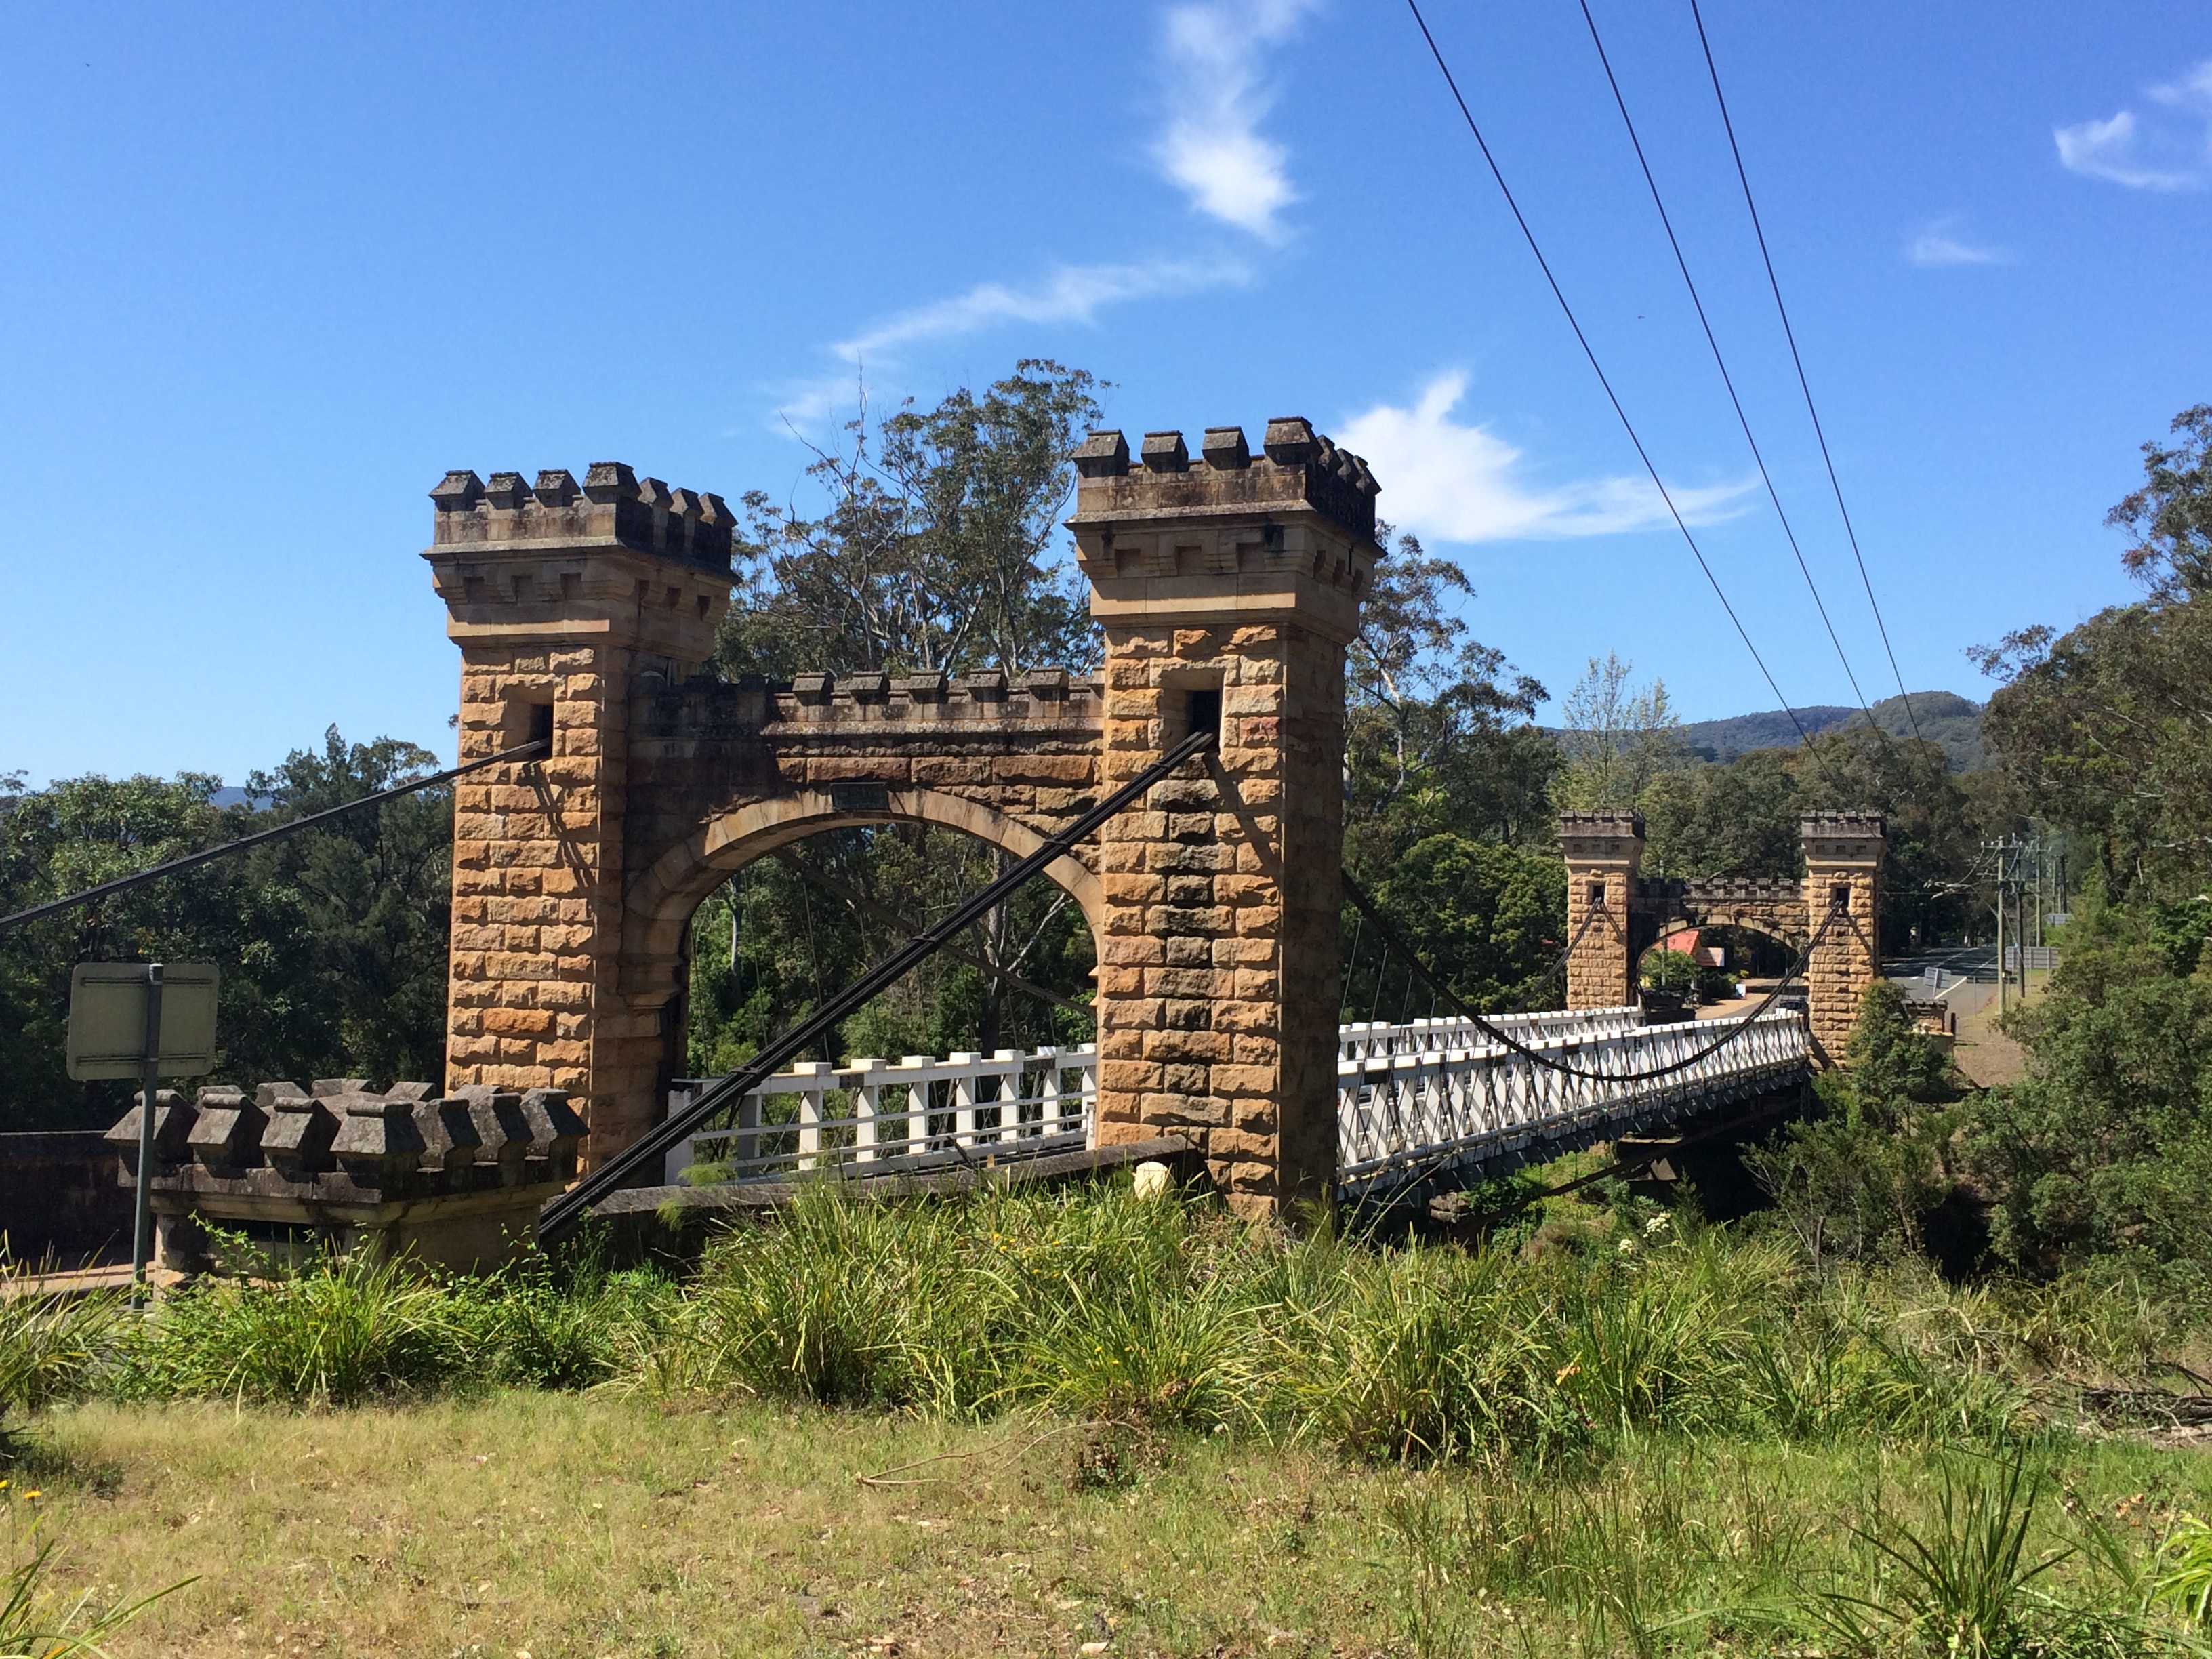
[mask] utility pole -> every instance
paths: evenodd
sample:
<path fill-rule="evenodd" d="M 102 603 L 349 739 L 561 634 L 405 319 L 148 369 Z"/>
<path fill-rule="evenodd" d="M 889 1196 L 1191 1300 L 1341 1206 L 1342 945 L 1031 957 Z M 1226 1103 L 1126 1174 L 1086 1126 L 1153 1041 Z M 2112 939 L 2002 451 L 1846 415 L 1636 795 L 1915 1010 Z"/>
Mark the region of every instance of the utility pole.
<path fill-rule="evenodd" d="M 2005 871 L 2004 844 L 2001 842 L 1984 843 L 1994 854 L 1996 876 L 1996 939 L 1999 1014 L 2001 1018 L 2006 1011 L 2005 946 Z"/>

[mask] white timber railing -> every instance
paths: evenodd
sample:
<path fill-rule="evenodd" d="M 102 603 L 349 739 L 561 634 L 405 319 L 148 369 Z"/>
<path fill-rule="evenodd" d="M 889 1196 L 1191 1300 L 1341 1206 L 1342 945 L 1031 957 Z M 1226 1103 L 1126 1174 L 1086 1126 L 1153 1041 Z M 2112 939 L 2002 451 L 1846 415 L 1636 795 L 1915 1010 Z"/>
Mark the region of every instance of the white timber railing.
<path fill-rule="evenodd" d="M 1338 1189 L 1348 1197 L 1498 1158 L 1528 1156 L 1544 1142 L 1603 1135 L 1784 1085 L 1806 1072 L 1812 1051 L 1802 1014 L 1780 1009 L 1735 1018 L 1644 1026 L 1635 1006 L 1495 1017 L 1491 1022 L 1543 1060 L 1509 1048 L 1468 1020 L 1441 1018 L 1340 1027 L 1338 1071 Z M 1090 1147 L 1095 1143 L 1096 1048 L 1089 1045 L 1018 1051 L 802 1064 L 768 1080 L 738 1105 L 732 1125 L 698 1131 L 670 1148 L 665 1166 L 668 1183 L 777 1179 L 834 1168 L 868 1175 L 1003 1162 Z M 688 1103 L 687 1085 L 679 1085 L 671 1108 Z M 1688 1059 L 1692 1063 L 1656 1077 L 1644 1075 Z"/>
<path fill-rule="evenodd" d="M 1492 1042 L 1472 1022 L 1455 1017 L 1437 1017 L 1396 1024 L 1352 1022 L 1340 1027 L 1340 1060 L 1367 1059 L 1377 1054 L 1444 1051 Z M 1488 1024 L 1532 1046 L 1545 1040 L 1593 1038 L 1644 1029 L 1639 1006 L 1631 1005 L 1612 1007 L 1485 1016 Z"/>
<path fill-rule="evenodd" d="M 770 1079 L 738 1104 L 732 1126 L 700 1131 L 674 1145 L 665 1156 L 667 1183 L 772 1178 L 852 1164 L 854 1174 L 872 1174 L 1084 1149 L 1091 1140 L 1097 1073 L 1095 1044 L 954 1054 L 946 1059 L 910 1054 L 899 1060 L 860 1057 L 842 1066 L 806 1061 Z M 672 1108 L 686 1103 L 681 1084 Z"/>
<path fill-rule="evenodd" d="M 1349 1197 L 1408 1180 L 1530 1152 L 1540 1143 L 1610 1133 L 1781 1085 L 1803 1073 L 1810 1060 L 1810 1039 L 1802 1014 L 1778 1009 L 1759 1015 L 1528 1037 L 1510 1033 L 1551 1066 L 1466 1027 L 1471 1040 L 1340 1059 L 1338 1189 Z M 1686 1060 L 1692 1062 L 1659 1076 L 1648 1075 Z"/>

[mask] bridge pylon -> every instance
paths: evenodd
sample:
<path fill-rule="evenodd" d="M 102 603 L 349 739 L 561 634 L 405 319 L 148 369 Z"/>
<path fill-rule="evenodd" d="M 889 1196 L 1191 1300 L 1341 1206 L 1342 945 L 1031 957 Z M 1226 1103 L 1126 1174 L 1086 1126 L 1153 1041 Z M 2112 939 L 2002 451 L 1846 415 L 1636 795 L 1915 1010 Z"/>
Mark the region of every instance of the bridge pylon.
<path fill-rule="evenodd" d="M 733 517 L 719 496 L 675 489 L 612 462 L 592 465 L 581 485 L 564 469 L 544 470 L 529 484 L 520 473 L 450 472 L 434 490 L 434 543 L 424 552 L 461 656 L 458 751 L 463 763 L 544 738 L 551 749 L 544 761 L 491 767 L 455 784 L 447 1085 L 569 1090 L 590 1121 L 593 1159 L 623 1143 L 647 1125 L 669 1037 L 664 1005 L 634 1006 L 620 986 L 633 693 L 679 680 L 708 656 L 730 597 Z"/>
<path fill-rule="evenodd" d="M 1239 428 L 1209 428 L 1194 458 L 1179 432 L 1149 432 L 1133 458 L 1121 432 L 1097 432 L 1077 451 L 1078 507 L 1069 524 L 1106 639 L 1102 787 L 1133 777 L 1201 722 L 1218 723 L 1220 740 L 1203 774 L 1162 784 L 1101 833 L 1097 1138 L 1102 1144 L 1178 1132 L 1200 1143 L 1218 1184 L 1241 1212 L 1267 1212 L 1325 1196 L 1336 1171 L 1345 655 L 1376 558 L 1374 482 L 1364 465 L 1296 417 L 1270 421 L 1256 454 Z"/>
<path fill-rule="evenodd" d="M 1567 963 L 1567 1006 L 1571 1009 L 1620 1006 L 1637 1000 L 1638 950 L 1632 935 L 1632 914 L 1638 895 L 1645 831 L 1644 817 L 1631 810 L 1564 812 L 1559 830 L 1568 878 L 1567 932 L 1572 945 Z"/>
<path fill-rule="evenodd" d="M 1805 864 L 1805 906 L 1809 930 L 1819 930 L 1832 909 L 1836 914 L 1814 946 L 1807 969 L 1808 1009 L 1816 1060 L 1824 1066 L 1840 1066 L 1865 991 L 1881 973 L 1878 930 L 1881 879 L 1886 854 L 1886 821 L 1880 812 L 1856 811 L 1808 813 L 1800 820 Z"/>
<path fill-rule="evenodd" d="M 1563 813 L 1559 833 L 1568 884 L 1568 1006 L 1571 1010 L 1619 1006 L 1637 1000 L 1638 958 L 1670 925 L 1748 927 L 1797 951 L 1813 942 L 1802 980 L 1815 1058 L 1823 1066 L 1840 1066 L 1864 991 L 1881 973 L 1878 927 L 1886 845 L 1885 819 L 1876 811 L 1816 812 L 1802 817 L 1800 829 L 1805 872 L 1801 881 L 1714 876 L 1691 879 L 1645 879 L 1639 873 L 1645 843 L 1644 819 L 1631 811 Z"/>

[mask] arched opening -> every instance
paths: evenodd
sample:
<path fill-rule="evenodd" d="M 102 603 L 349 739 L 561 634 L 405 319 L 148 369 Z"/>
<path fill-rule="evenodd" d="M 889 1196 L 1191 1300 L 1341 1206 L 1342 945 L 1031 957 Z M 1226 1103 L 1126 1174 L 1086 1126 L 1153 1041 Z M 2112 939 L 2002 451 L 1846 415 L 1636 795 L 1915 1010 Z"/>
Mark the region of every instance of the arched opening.
<path fill-rule="evenodd" d="M 1753 984 L 1767 989 L 1766 982 L 1779 978 L 1796 959 L 1802 942 L 1735 919 L 1701 922 L 1677 917 L 1662 924 L 1654 942 L 1640 952 L 1636 978 L 1640 987 L 1674 994 L 1714 1012 L 1727 1012 L 1747 1000 L 1738 992 Z"/>
<path fill-rule="evenodd" d="M 691 1077 L 719 1076 L 744 1063 L 769 1035 L 794 1023 L 963 898 L 1003 875 L 1015 860 L 1006 850 L 965 832 L 920 823 L 885 823 L 833 829 L 782 845 L 743 866 L 702 901 L 690 924 L 684 1061 Z M 808 1058 L 835 1065 L 857 1055 L 945 1054 L 1090 1042 L 1095 1035 L 1088 1005 L 1097 952 L 1087 921 L 1070 891 L 1040 876 L 900 981 L 856 1012 Z"/>
<path fill-rule="evenodd" d="M 658 1006 L 660 1063 L 654 1103 L 663 1109 L 696 1080 L 725 1074 L 748 1061 L 769 1036 L 802 1019 L 914 936 L 1043 844 L 1034 827 L 961 796 L 877 783 L 805 791 L 741 804 L 715 816 L 631 884 L 622 973 L 635 1005 Z M 916 1139 L 1047 1133 L 1071 1109 L 1087 1109 L 1088 1085 L 1037 1054 L 1090 1045 L 1099 882 L 1081 861 L 1063 856 L 896 984 L 852 1013 L 793 1066 L 820 1083 L 763 1093 L 753 1120 L 732 1133 L 725 1151 L 743 1175 L 809 1167 L 869 1137 L 849 1126 L 859 1100 Z M 975 1076 L 884 1083 L 879 1097 L 854 1072 L 855 1061 L 885 1060 L 889 1073 L 918 1058 L 963 1060 Z"/>

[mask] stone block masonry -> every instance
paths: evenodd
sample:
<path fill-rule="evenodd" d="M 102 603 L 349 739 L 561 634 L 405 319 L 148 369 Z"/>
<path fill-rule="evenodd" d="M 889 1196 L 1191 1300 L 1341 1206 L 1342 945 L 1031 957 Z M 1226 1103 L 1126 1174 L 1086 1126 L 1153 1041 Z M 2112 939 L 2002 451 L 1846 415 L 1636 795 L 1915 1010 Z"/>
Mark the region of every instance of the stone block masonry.
<path fill-rule="evenodd" d="M 543 762 L 489 769 L 456 784 L 447 1063 L 451 1087 L 558 1088 L 577 1095 L 598 1138 L 653 1094 L 665 1047 L 659 1010 L 626 1006 L 618 987 L 631 697 L 641 687 L 678 681 L 708 656 L 731 592 L 732 513 L 720 498 L 640 478 L 623 463 L 594 464 L 580 486 L 567 470 L 543 471 L 526 486 L 520 473 L 450 472 L 434 491 L 434 542 L 425 552 L 461 656 L 459 756 L 464 762 L 544 737 L 552 750 Z"/>
<path fill-rule="evenodd" d="M 1559 830 L 1568 881 L 1567 930 L 1571 947 L 1566 968 L 1569 1008 L 1620 1006 L 1637 1000 L 1637 952 L 1632 936 L 1632 916 L 1644 841 L 1644 820 L 1634 812 L 1607 811 L 1563 814 Z"/>
<path fill-rule="evenodd" d="M 1256 456 L 1238 428 L 1209 428 L 1195 462 L 1179 432 L 1147 433 L 1136 461 L 1120 432 L 1097 433 L 1078 451 L 1078 507 L 1070 525 L 1106 638 L 1102 785 L 1131 778 L 1203 722 L 1218 726 L 1218 750 L 1101 831 L 1097 1136 L 1103 1144 L 1178 1131 L 1198 1141 L 1231 1204 L 1247 1214 L 1284 1211 L 1327 1195 L 1335 1169 L 1336 1035 L 1339 1001 L 1344 655 L 1380 550 L 1373 538 L 1375 486 L 1364 465 L 1295 418 L 1271 421 Z"/>
<path fill-rule="evenodd" d="M 179 1273 L 198 1273 L 220 1265 L 210 1223 L 269 1258 L 263 1268 L 306 1265 L 325 1247 L 466 1270 L 492 1268 L 528 1249 L 539 1207 L 574 1174 L 584 1124 L 559 1089 L 514 1093 L 477 1084 L 441 1098 L 431 1084 L 399 1082 L 380 1092 L 360 1079 L 323 1079 L 304 1088 L 289 1081 L 200 1089 L 190 1103 L 174 1091 L 157 1092 L 150 1184 L 160 1264 Z M 122 1189 L 136 1185 L 144 1097 L 104 1138 L 120 1161 Z"/>
<path fill-rule="evenodd" d="M 1094 434 L 1078 455 L 1077 550 L 1108 644 L 1102 673 L 802 673 L 787 684 L 696 679 L 731 589 L 729 515 L 722 503 L 600 463 L 586 477 L 452 474 L 439 486 L 430 562 L 462 655 L 462 757 L 550 736 L 550 758 L 463 781 L 457 799 L 448 1086 L 571 1091 L 589 1121 L 586 1161 L 603 1160 L 656 1121 L 683 1054 L 687 927 L 700 901 L 749 861 L 800 837 L 845 825 L 908 821 L 960 830 L 1022 855 L 1205 721 L 1219 731 L 1220 747 L 1046 872 L 1082 906 L 1097 947 L 1101 1139 L 1127 1140 L 1180 1130 L 1200 1142 L 1231 1203 L 1253 1213 L 1324 1196 L 1334 1169 L 1344 652 L 1375 563 L 1374 483 L 1364 465 L 1296 418 L 1270 422 L 1257 454 L 1237 428 L 1210 428 L 1194 462 L 1179 434 L 1148 434 L 1137 465 L 1119 433 Z"/>
<path fill-rule="evenodd" d="M 1631 811 L 1564 813 L 1559 830 L 1568 880 L 1568 927 L 1574 946 L 1567 965 L 1570 1008 L 1613 1006 L 1636 1000 L 1638 967 L 1643 951 L 1675 925 L 1741 927 L 1765 933 L 1796 950 L 1819 935 L 1806 964 L 1804 983 L 1808 1018 L 1816 1056 L 1823 1066 L 1841 1064 L 1863 994 L 1881 971 L 1877 931 L 1886 844 L 1885 819 L 1875 812 L 1827 812 L 1804 816 L 1800 826 L 1806 873 L 1801 882 L 1717 877 L 1690 880 L 1645 880 L 1638 875 L 1644 846 L 1644 820 Z"/>
<path fill-rule="evenodd" d="M 1878 929 L 1881 878 L 1886 853 L 1886 823 L 1881 814 L 1871 812 L 1829 812 L 1808 815 L 1800 821 L 1806 867 L 1803 900 L 1808 931 L 1827 927 L 1813 949 L 1807 972 L 1808 1012 L 1816 1054 L 1824 1065 L 1840 1065 L 1865 991 L 1881 974 Z"/>

